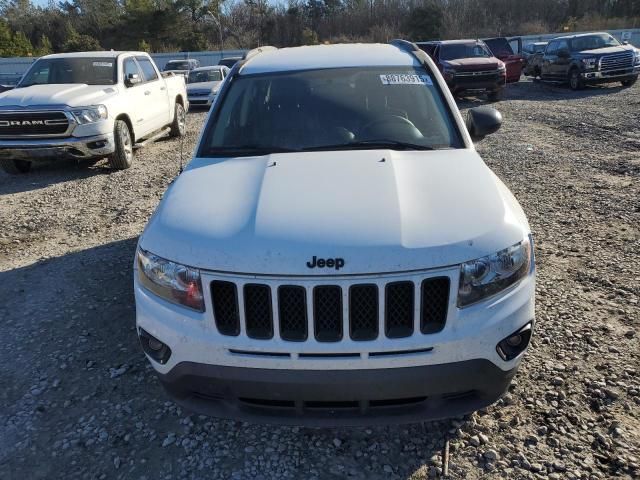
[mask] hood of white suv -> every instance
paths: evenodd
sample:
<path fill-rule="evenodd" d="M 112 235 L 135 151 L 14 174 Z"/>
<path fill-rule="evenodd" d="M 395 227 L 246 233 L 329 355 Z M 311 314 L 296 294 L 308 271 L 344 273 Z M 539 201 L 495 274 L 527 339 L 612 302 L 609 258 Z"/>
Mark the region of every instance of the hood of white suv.
<path fill-rule="evenodd" d="M 66 105 L 71 107 L 95 105 L 103 103 L 110 97 L 117 93 L 117 86 L 103 85 L 71 84 L 47 84 L 43 85 L 34 85 L 27 87 L 14 89 L 0 94 L 0 107 L 15 106 L 15 107 L 52 106 Z"/>
<path fill-rule="evenodd" d="M 283 275 L 325 275 L 379 273 L 449 266 L 489 254 L 522 240 L 530 230 L 518 202 L 472 149 L 411 152 L 378 150 L 273 154 L 266 156 L 223 159 L 194 159 L 169 189 L 140 239 L 140 247 L 165 258 L 184 264 L 209 270 L 243 273 Z M 332 267 L 310 268 L 315 259 L 343 259 L 342 266 L 330 261 Z"/>

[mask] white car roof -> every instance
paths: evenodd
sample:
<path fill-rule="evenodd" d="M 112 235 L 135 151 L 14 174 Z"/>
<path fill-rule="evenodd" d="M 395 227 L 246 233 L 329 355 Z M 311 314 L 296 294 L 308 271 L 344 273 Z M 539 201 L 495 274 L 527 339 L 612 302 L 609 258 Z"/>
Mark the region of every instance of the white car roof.
<path fill-rule="evenodd" d="M 304 70 L 330 68 L 383 66 L 419 66 L 420 62 L 410 53 L 392 45 L 386 44 L 335 44 L 331 45 L 322 45 L 285 48 L 268 51 L 258 54 L 248 60 L 241 69 L 241 74 L 251 74 L 298 70 Z"/>
<path fill-rule="evenodd" d="M 40 58 L 50 59 L 61 58 L 84 58 L 88 57 L 93 58 L 116 58 L 120 55 L 124 54 L 143 55 L 148 55 L 144 52 L 126 51 L 90 51 L 86 52 L 78 52 L 55 54 L 47 55 Z"/>
<path fill-rule="evenodd" d="M 213 66 L 208 66 L 198 67 L 190 71 L 193 72 L 204 71 L 213 70 L 217 70 L 228 69 L 228 67 L 221 65 L 217 65 Z"/>

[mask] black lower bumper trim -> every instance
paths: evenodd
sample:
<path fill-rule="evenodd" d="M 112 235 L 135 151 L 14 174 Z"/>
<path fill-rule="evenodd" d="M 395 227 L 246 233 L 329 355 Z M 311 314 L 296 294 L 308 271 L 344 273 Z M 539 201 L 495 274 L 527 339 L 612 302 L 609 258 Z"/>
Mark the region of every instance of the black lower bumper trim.
<path fill-rule="evenodd" d="M 177 365 L 167 374 L 159 374 L 159 378 L 169 394 L 178 404 L 193 412 L 220 417 L 253 422 L 326 427 L 333 426 L 408 423 L 446 418 L 469 413 L 494 403 L 507 389 L 517 369 L 504 372 L 488 360 L 472 360 L 448 364 L 400 368 L 320 371 L 312 370 L 279 370 L 217 366 L 185 362 Z"/>

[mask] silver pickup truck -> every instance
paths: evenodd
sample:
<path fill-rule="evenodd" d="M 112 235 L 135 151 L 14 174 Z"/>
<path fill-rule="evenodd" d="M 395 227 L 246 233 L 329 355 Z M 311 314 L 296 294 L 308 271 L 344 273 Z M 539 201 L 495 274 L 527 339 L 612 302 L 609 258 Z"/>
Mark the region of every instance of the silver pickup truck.
<path fill-rule="evenodd" d="M 148 54 L 141 52 L 117 52 L 109 51 L 48 55 L 37 60 L 25 74 L 15 89 L 0 93 L 0 167 L 8 173 L 25 173 L 30 170 L 32 162 L 68 158 L 81 160 L 108 157 L 111 168 L 124 169 L 131 167 L 134 155 L 134 147 L 163 135 L 182 136 L 185 131 L 185 121 L 188 102 L 184 77 L 171 74 L 163 76 Z"/>

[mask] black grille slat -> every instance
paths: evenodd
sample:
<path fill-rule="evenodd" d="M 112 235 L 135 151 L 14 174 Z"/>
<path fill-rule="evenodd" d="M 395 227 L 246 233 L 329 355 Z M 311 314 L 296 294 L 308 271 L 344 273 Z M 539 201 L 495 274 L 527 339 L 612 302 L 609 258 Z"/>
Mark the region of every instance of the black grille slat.
<path fill-rule="evenodd" d="M 314 297 L 313 301 L 314 311 L 314 327 L 316 340 L 323 342 L 335 342 L 341 340 L 343 335 L 342 294 L 340 286 L 318 286 L 314 288 Z"/>
<path fill-rule="evenodd" d="M 269 286 L 260 284 L 246 284 L 244 287 L 244 300 L 246 329 L 248 337 L 256 339 L 269 339 L 273 337 L 273 320 L 271 296 L 271 290 Z"/>
<path fill-rule="evenodd" d="M 378 337 L 378 287 L 374 284 L 352 285 L 349 290 L 349 315 L 350 335 L 353 340 L 372 340 Z"/>
<path fill-rule="evenodd" d="M 296 286 L 280 286 L 278 289 L 278 306 L 280 330 L 280 335 L 282 339 L 292 341 L 302 341 L 306 340 L 308 336 L 306 291 L 304 287 Z"/>
<path fill-rule="evenodd" d="M 0 136 L 15 136 L 60 135 L 65 133 L 69 127 L 69 123 L 66 115 L 62 112 L 0 112 Z M 51 122 L 47 125 L 43 122 Z"/>
<path fill-rule="evenodd" d="M 421 332 L 425 334 L 435 333 L 440 331 L 444 328 L 447 316 L 449 299 L 450 281 L 448 277 L 438 277 L 424 280 L 421 285 Z"/>
<path fill-rule="evenodd" d="M 386 286 L 385 311 L 385 332 L 387 337 L 392 338 L 398 338 L 411 336 L 413 332 L 415 296 L 414 291 L 414 283 L 410 281 L 388 283 Z"/>
<path fill-rule="evenodd" d="M 213 281 L 210 286 L 214 313 L 216 326 L 221 334 L 235 336 L 239 335 L 240 331 L 240 323 L 238 305 L 237 289 L 235 284 L 231 282 L 221 281 Z"/>

